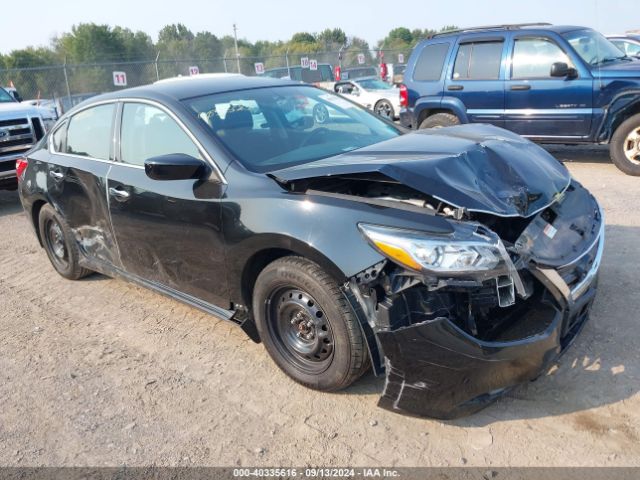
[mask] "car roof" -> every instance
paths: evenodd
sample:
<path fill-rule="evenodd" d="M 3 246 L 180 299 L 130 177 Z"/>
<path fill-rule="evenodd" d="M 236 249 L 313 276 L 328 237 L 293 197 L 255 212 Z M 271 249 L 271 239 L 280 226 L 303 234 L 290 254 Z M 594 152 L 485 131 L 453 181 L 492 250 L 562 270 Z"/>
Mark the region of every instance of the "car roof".
<path fill-rule="evenodd" d="M 219 75 L 198 75 L 187 77 L 177 77 L 138 87 L 125 89 L 92 97 L 89 101 L 93 103 L 95 102 L 127 97 L 140 98 L 183 100 L 184 99 L 219 93 L 257 88 L 272 87 L 290 85 L 301 85 L 301 82 L 269 77 L 252 77 L 236 74 L 221 74 Z"/>
<path fill-rule="evenodd" d="M 439 38 L 474 33 L 506 31 L 520 30 L 527 31 L 549 31 L 561 34 L 572 31 L 589 29 L 590 27 L 566 25 L 554 25 L 546 23 L 534 23 L 530 24 L 514 24 L 496 25 L 473 27 L 463 28 L 435 34 L 426 41 L 432 38 Z"/>

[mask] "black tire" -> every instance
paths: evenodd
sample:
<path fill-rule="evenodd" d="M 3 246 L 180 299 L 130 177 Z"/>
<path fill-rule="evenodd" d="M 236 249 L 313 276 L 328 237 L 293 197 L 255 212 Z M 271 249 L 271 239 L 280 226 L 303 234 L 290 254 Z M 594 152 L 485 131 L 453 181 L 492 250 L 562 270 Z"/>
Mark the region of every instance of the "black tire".
<path fill-rule="evenodd" d="M 419 129 L 436 128 L 446 127 L 450 126 L 459 125 L 460 121 L 456 115 L 449 113 L 437 113 L 430 116 L 423 120 L 419 125 Z"/>
<path fill-rule="evenodd" d="M 51 205 L 45 204 L 40 211 L 39 220 L 39 233 L 42 244 L 53 266 L 58 273 L 65 278 L 72 280 L 77 280 L 86 276 L 92 273 L 92 271 L 84 268 L 79 265 L 79 253 L 77 244 L 73 235 L 68 225 L 62 216 L 58 214 Z"/>
<path fill-rule="evenodd" d="M 610 142 L 610 155 L 613 162 L 621 171 L 629 175 L 636 176 L 640 176 L 640 114 L 637 114 L 625 120 L 615 131 Z M 630 147 L 635 147 L 635 156 Z M 635 135 L 635 139 L 631 138 Z"/>
<path fill-rule="evenodd" d="M 367 348 L 360 326 L 338 284 L 318 265 L 301 257 L 290 256 L 279 259 L 266 266 L 257 279 L 253 295 L 253 311 L 257 329 L 268 353 L 281 370 L 297 382 L 314 389 L 325 391 L 336 391 L 347 387 L 360 377 L 369 367 Z"/>
<path fill-rule="evenodd" d="M 394 109 L 392 105 L 388 100 L 382 99 L 377 102 L 374 107 L 374 112 L 378 115 L 389 120 L 393 120 L 395 117 L 395 113 Z"/>

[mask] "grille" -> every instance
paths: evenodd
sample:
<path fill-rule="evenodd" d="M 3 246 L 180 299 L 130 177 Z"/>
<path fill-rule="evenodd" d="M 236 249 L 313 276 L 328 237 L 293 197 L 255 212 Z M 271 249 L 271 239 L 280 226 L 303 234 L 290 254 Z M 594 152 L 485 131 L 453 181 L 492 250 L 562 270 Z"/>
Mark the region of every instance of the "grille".
<path fill-rule="evenodd" d="M 0 159 L 4 156 L 26 151 L 34 144 L 37 139 L 37 135 L 38 131 L 42 131 L 42 127 L 38 119 L 18 118 L 19 119 L 0 120 Z"/>

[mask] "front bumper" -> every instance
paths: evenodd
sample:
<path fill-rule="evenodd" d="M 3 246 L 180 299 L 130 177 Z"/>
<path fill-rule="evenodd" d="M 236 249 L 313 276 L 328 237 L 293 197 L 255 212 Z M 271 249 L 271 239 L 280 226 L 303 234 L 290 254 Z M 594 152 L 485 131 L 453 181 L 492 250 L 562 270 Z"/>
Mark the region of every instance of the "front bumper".
<path fill-rule="evenodd" d="M 393 411 L 442 419 L 449 419 L 470 414 L 481 409 L 512 387 L 540 376 L 574 340 L 588 319 L 597 289 L 597 280 L 604 249 L 604 219 L 598 206 L 600 225 L 595 242 L 576 260 L 570 264 L 584 274 L 569 285 L 556 269 L 532 266 L 530 272 L 540 286 L 538 296 L 529 299 L 527 307 L 509 330 L 491 341 L 484 341 L 467 333 L 447 318 L 441 317 L 391 330 L 380 330 L 376 332 L 379 344 L 384 353 L 387 379 L 379 406 Z"/>

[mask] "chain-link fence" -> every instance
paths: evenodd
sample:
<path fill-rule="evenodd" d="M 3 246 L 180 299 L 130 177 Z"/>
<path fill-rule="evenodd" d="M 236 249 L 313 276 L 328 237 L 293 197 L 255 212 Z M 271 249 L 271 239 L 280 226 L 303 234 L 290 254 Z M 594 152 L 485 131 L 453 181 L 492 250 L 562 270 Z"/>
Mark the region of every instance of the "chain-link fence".
<path fill-rule="evenodd" d="M 206 73 L 241 73 L 245 75 L 264 75 L 276 77 L 289 77 L 295 80 L 318 82 L 334 80 L 335 67 L 339 65 L 342 71 L 356 73 L 355 69 L 369 68 L 357 73 L 379 75 L 379 63 L 402 64 L 408 59 L 410 51 L 384 50 L 371 51 L 350 48 L 344 51 L 287 54 L 274 56 L 166 60 L 158 58 L 131 62 L 83 64 L 68 64 L 39 67 L 0 70 L 0 86 L 14 85 L 24 99 L 54 100 L 63 112 L 90 96 L 120 89 L 148 84 L 167 78 Z"/>

